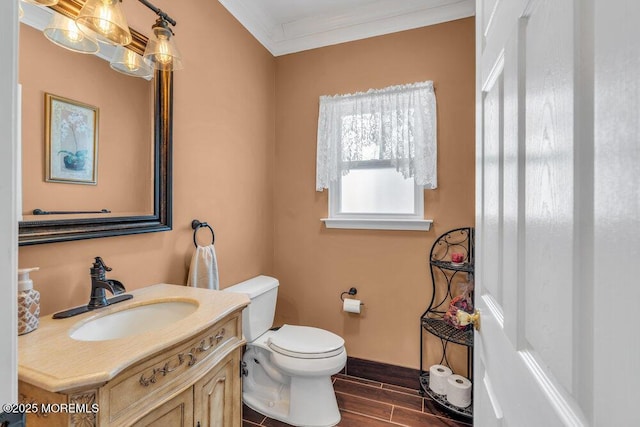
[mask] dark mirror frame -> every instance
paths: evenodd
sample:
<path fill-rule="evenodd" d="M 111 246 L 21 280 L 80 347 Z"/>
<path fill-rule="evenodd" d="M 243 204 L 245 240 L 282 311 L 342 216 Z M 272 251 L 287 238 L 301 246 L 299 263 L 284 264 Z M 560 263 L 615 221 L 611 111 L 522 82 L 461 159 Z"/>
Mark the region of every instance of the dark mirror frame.
<path fill-rule="evenodd" d="M 173 118 L 173 75 L 171 71 L 156 70 L 154 80 L 154 134 L 153 138 L 154 154 L 154 201 L 153 214 L 149 215 L 67 219 L 45 219 L 34 221 L 23 221 L 19 223 L 19 246 L 135 234 L 172 230 L 172 140 Z M 76 17 L 83 4 L 77 0 L 62 0 L 50 9 L 72 18 Z M 126 47 L 142 55 L 148 38 L 132 29 L 133 42 Z"/>

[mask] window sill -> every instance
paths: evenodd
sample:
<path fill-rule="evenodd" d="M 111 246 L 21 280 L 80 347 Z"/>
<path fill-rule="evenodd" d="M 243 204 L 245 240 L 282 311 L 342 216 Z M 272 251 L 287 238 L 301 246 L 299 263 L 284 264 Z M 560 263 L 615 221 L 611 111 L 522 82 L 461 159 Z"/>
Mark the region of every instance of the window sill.
<path fill-rule="evenodd" d="M 338 218 L 324 218 L 320 220 L 325 223 L 326 228 L 349 229 L 390 230 L 423 231 L 429 231 L 433 223 L 433 220 L 392 219 L 370 219 Z"/>

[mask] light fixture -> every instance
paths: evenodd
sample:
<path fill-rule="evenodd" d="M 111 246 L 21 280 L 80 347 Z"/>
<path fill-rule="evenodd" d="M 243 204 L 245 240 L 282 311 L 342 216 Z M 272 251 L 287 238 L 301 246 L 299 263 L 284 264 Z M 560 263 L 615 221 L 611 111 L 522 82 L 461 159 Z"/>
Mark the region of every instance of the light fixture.
<path fill-rule="evenodd" d="M 60 1 L 58 0 L 22 0 L 22 1 L 36 5 L 45 6 L 51 6 L 55 5 Z"/>
<path fill-rule="evenodd" d="M 74 21 L 58 13 L 53 13 L 50 21 L 43 31 L 45 36 L 51 41 L 57 45 L 69 50 L 81 53 L 95 53 L 99 51 L 99 46 L 97 42 L 79 30 Z"/>
<path fill-rule="evenodd" d="M 76 23 L 81 31 L 101 42 L 113 45 L 119 45 L 123 46 L 131 43 L 132 37 L 124 14 L 120 6 L 121 0 L 87 0 L 76 19 Z"/>
<path fill-rule="evenodd" d="M 19 19 L 22 19 L 24 15 L 24 12 L 21 5 L 19 3 Z"/>
<path fill-rule="evenodd" d="M 100 49 L 100 42 L 117 47 L 109 65 L 115 70 L 129 75 L 146 78 L 153 77 L 153 70 L 171 71 L 183 68 L 181 57 L 176 45 L 172 28 L 178 23 L 147 0 L 137 0 L 150 9 L 159 17 L 152 27 L 152 32 L 141 57 L 144 36 L 136 34 L 136 40 L 134 41 L 120 4 L 123 0 L 86 0 L 73 21 L 74 12 L 67 9 L 70 4 L 81 3 L 77 0 L 20 0 L 43 6 L 52 6 L 53 16 L 44 31 L 46 37 L 54 43 L 67 49 L 83 53 L 97 53 Z"/>
<path fill-rule="evenodd" d="M 181 56 L 177 48 L 173 38 L 174 33 L 169 26 L 169 22 L 164 17 L 160 17 L 152 27 L 153 34 L 147 43 L 145 51 L 143 56 L 146 63 L 154 68 L 160 70 L 170 71 L 182 68 Z"/>
<path fill-rule="evenodd" d="M 132 76 L 146 78 L 150 78 L 153 74 L 153 68 L 146 63 L 140 55 L 125 47 L 121 46 L 117 46 L 110 64 L 111 68 L 119 72 Z"/>

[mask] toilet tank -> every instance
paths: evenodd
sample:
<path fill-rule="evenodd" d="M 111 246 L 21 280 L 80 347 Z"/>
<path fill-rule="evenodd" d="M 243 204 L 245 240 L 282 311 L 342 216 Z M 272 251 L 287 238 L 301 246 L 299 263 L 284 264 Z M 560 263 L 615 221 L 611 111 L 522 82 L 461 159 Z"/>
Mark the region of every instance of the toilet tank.
<path fill-rule="evenodd" d="M 272 277 L 261 275 L 224 289 L 224 291 L 242 293 L 247 294 L 251 302 L 243 311 L 242 315 L 243 329 L 243 333 L 247 342 L 252 342 L 272 327 L 274 319 L 279 281 Z"/>

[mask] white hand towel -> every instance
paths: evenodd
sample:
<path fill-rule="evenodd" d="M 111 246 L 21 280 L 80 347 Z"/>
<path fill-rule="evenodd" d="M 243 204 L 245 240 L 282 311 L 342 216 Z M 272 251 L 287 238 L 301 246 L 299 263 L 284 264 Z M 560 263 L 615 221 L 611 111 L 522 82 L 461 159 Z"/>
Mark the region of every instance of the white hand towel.
<path fill-rule="evenodd" d="M 187 285 L 193 287 L 217 290 L 219 289 L 219 283 L 218 268 L 215 250 L 213 244 L 208 246 L 198 246 L 195 251 L 191 261 Z"/>

